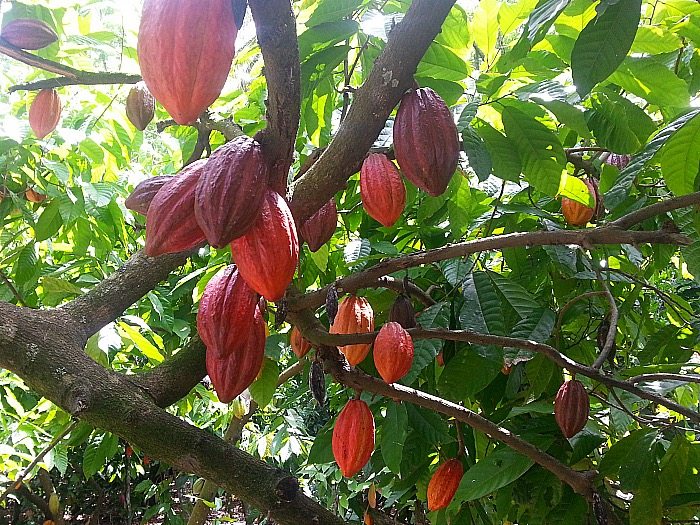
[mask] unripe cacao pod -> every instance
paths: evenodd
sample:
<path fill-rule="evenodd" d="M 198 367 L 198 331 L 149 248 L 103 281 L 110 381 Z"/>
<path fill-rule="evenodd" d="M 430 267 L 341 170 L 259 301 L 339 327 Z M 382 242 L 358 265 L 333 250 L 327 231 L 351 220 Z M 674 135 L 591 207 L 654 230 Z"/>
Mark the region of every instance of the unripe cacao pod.
<path fill-rule="evenodd" d="M 35 203 L 39 203 L 44 201 L 47 197 L 46 195 L 38 192 L 31 188 L 26 190 L 25 195 L 28 201 Z"/>
<path fill-rule="evenodd" d="M 626 154 L 622 154 L 610 153 L 606 159 L 605 163 L 616 167 L 620 170 L 624 169 L 629 164 L 631 160 L 631 156 Z"/>
<path fill-rule="evenodd" d="M 393 162 L 384 154 L 372 153 L 367 156 L 362 165 L 360 176 L 360 189 L 363 206 L 368 215 L 387 227 L 393 226 L 404 210 L 406 198 L 406 191 L 401 176 Z"/>
<path fill-rule="evenodd" d="M 41 139 L 45 137 L 57 127 L 61 115 L 62 105 L 57 92 L 53 89 L 42 89 L 37 95 L 30 107 L 29 112 L 29 123 L 37 138 Z"/>
<path fill-rule="evenodd" d="M 129 196 L 125 201 L 126 208 L 146 216 L 151 202 L 162 186 L 172 179 L 172 176 L 156 176 L 145 180 L 138 184 Z"/>
<path fill-rule="evenodd" d="M 561 386 L 556 395 L 554 409 L 555 418 L 562 432 L 566 438 L 570 438 L 583 429 L 588 419 L 589 413 L 589 397 L 582 383 L 573 379 L 566 382 Z"/>
<path fill-rule="evenodd" d="M 250 137 L 241 136 L 218 148 L 209 159 L 196 190 L 195 212 L 196 218 L 210 245 L 221 248 L 243 235 L 250 229 L 260 213 L 268 183 L 269 171 L 268 165 L 265 161 L 260 144 Z"/>
<path fill-rule="evenodd" d="M 358 473 L 368 462 L 374 449 L 375 439 L 374 432 L 375 428 L 373 415 L 366 403 L 359 399 L 351 399 L 340 413 L 335 424 L 332 437 L 332 449 L 336 462 L 339 466 L 342 473 L 345 477 L 351 477 Z"/>
<path fill-rule="evenodd" d="M 148 90 L 144 82 L 139 82 L 131 88 L 126 100 L 126 115 L 129 120 L 138 130 L 143 131 L 154 118 L 155 106 L 155 99 Z"/>
<path fill-rule="evenodd" d="M 296 228 L 292 215 L 284 199 L 276 191 L 268 190 L 256 221 L 248 232 L 230 243 L 232 254 L 241 275 L 251 288 L 270 302 L 279 301 L 283 296 L 294 275 L 298 261 L 299 246 Z"/>
<path fill-rule="evenodd" d="M 58 495 L 54 492 L 52 492 L 49 497 L 49 509 L 53 517 L 57 517 L 59 513 L 60 509 L 60 501 Z"/>
<path fill-rule="evenodd" d="M 337 209 L 335 199 L 331 198 L 326 204 L 307 220 L 303 224 L 300 229 L 301 236 L 307 243 L 312 252 L 318 251 L 324 244 L 330 240 L 336 230 L 337 222 Z"/>
<path fill-rule="evenodd" d="M 457 129 L 450 111 L 444 101 L 431 88 L 419 88 L 408 92 L 403 96 L 394 122 L 393 135 L 395 155 L 404 176 L 417 187 L 433 196 L 438 196 L 445 192 L 457 166 L 460 148 Z"/>
<path fill-rule="evenodd" d="M 414 345 L 411 337 L 405 329 L 397 322 L 387 322 L 380 330 L 374 342 L 373 356 L 375 365 L 380 375 L 385 382 L 390 384 L 398 381 L 408 373 L 412 366 L 414 355 Z"/>
<path fill-rule="evenodd" d="M 562 212 L 567 223 L 574 226 L 585 226 L 593 217 L 596 211 L 598 202 L 596 197 L 597 193 L 596 189 L 591 181 L 586 179 L 584 182 L 588 189 L 594 204 L 592 208 L 578 202 L 565 197 L 562 200 Z"/>
<path fill-rule="evenodd" d="M 234 265 L 229 265 L 224 270 L 213 277 L 207 284 L 200 300 L 197 317 L 197 330 L 208 351 L 221 358 L 231 354 L 250 329 L 254 319 L 255 310 L 258 305 L 258 297 L 248 286 L 242 278 Z"/>
<path fill-rule="evenodd" d="M 340 304 L 335 320 L 330 329 L 330 333 L 335 334 L 351 334 L 368 333 L 374 331 L 374 316 L 372 308 L 368 301 L 364 298 L 351 295 L 343 300 Z M 371 343 L 359 343 L 361 344 L 346 345 L 338 348 L 344 354 L 350 365 L 354 366 L 362 362 L 366 357 L 370 351 Z"/>
<path fill-rule="evenodd" d="M 145 0 L 139 30 L 137 50 L 142 76 L 151 93 L 179 124 L 192 124 L 218 97 L 226 81 L 235 52 L 234 44 L 238 29 L 234 19 L 231 0 L 179 0 L 176 4 L 169 0 Z"/>
<path fill-rule="evenodd" d="M 307 339 L 305 339 L 299 330 L 295 325 L 291 330 L 290 340 L 291 348 L 299 360 L 306 355 L 311 349 L 312 345 Z"/>
<path fill-rule="evenodd" d="M 168 253 L 176 253 L 193 248 L 205 241 L 205 237 L 194 216 L 195 189 L 202 173 L 206 160 L 202 159 L 187 166 L 178 174 L 162 186 L 151 202 L 148 208 L 146 224 L 146 242 L 145 251 L 148 256 L 155 256 Z"/>
<path fill-rule="evenodd" d="M 389 320 L 400 324 L 403 328 L 408 329 L 416 327 L 416 318 L 414 309 L 410 299 L 405 294 L 400 294 L 396 299 L 392 305 L 389 316 Z"/>
<path fill-rule="evenodd" d="M 434 511 L 445 508 L 450 504 L 458 488 L 464 473 L 462 462 L 458 459 L 452 459 L 439 466 L 433 475 L 429 483 L 427 491 L 428 507 L 430 511 Z"/>
<path fill-rule="evenodd" d="M 33 19 L 16 19 L 11 21 L 3 27 L 0 33 L 1 37 L 10 44 L 19 48 L 27 50 L 36 50 L 44 48 L 56 41 L 58 37 L 55 31 L 47 24 L 41 20 Z"/>

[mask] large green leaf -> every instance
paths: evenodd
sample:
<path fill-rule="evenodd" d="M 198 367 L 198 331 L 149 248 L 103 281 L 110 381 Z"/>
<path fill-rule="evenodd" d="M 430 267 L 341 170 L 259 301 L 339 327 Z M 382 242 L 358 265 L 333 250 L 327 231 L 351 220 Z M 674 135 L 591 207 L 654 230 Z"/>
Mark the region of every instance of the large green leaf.
<path fill-rule="evenodd" d="M 596 139 L 598 145 L 620 154 L 637 152 L 645 144 L 649 137 L 656 129 L 656 125 L 648 115 L 640 108 L 629 100 L 611 91 L 600 91 L 595 93 L 590 97 L 591 110 L 586 112 L 589 127 Z"/>
<path fill-rule="evenodd" d="M 466 154 L 470 166 L 480 181 L 486 180 L 491 173 L 492 167 L 492 162 L 490 154 L 483 140 L 471 127 L 467 127 L 462 131 L 463 144 L 463 148 Z"/>
<path fill-rule="evenodd" d="M 474 272 L 465 279 L 463 294 L 465 302 L 459 314 L 459 320 L 462 328 L 484 334 L 503 335 L 505 328 L 500 300 L 493 284 L 485 272 Z"/>
<path fill-rule="evenodd" d="M 460 81 L 464 79 L 468 76 L 469 72 L 467 65 L 461 58 L 448 48 L 437 43 L 433 43 L 428 49 L 418 66 L 415 76 L 454 81 Z"/>
<path fill-rule="evenodd" d="M 626 90 L 646 100 L 650 103 L 662 107 L 672 107 L 683 108 L 689 106 L 689 85 L 664 64 L 653 57 L 637 58 L 626 58 L 623 63 L 609 78 L 610 82 L 617 84 Z"/>
<path fill-rule="evenodd" d="M 48 239 L 57 233 L 63 224 L 63 221 L 60 214 L 60 202 L 56 201 L 52 201 L 42 212 L 34 228 L 36 241 L 42 241 Z"/>
<path fill-rule="evenodd" d="M 661 484 L 658 475 L 656 471 L 650 471 L 643 474 L 645 475 L 640 479 L 639 489 L 635 494 L 629 509 L 630 523 L 637 525 L 660 525 L 665 521 L 663 520 L 664 512 L 663 503 L 661 495 Z"/>
<path fill-rule="evenodd" d="M 277 386 L 279 375 L 279 367 L 276 361 L 265 357 L 259 377 L 250 385 L 249 390 L 252 397 L 257 403 L 261 409 L 267 406 L 272 399 Z"/>
<path fill-rule="evenodd" d="M 700 118 L 692 118 L 667 140 L 660 153 L 660 161 L 663 177 L 670 190 L 677 195 L 682 195 L 695 191 L 697 186 L 698 173 L 700 169 Z"/>
<path fill-rule="evenodd" d="M 510 139 L 484 121 L 478 119 L 475 123 L 475 129 L 483 139 L 487 150 L 490 154 L 492 162 L 492 168 L 494 175 L 504 180 L 515 182 L 519 181 L 521 170 L 521 161 L 517 150 Z"/>
<path fill-rule="evenodd" d="M 404 443 L 407 436 L 407 431 L 408 417 L 405 405 L 398 403 L 391 403 L 388 407 L 382 426 L 381 435 L 381 444 L 380 449 L 385 463 L 390 470 L 396 474 L 400 473 L 400 469 Z"/>

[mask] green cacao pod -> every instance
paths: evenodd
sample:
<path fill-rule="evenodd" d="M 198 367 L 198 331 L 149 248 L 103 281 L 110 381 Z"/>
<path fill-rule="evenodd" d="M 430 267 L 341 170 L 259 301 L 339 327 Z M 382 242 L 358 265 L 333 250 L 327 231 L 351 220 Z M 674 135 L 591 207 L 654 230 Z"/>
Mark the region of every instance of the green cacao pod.
<path fill-rule="evenodd" d="M 153 119 L 155 110 L 155 99 L 148 90 L 144 82 L 138 82 L 130 91 L 127 97 L 126 104 L 126 115 L 129 120 L 138 130 L 143 131 Z"/>

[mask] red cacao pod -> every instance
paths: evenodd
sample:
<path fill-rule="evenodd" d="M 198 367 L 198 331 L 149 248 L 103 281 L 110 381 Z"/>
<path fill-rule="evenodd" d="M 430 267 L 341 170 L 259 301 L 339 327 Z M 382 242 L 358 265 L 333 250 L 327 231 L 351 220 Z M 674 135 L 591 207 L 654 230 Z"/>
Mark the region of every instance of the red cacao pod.
<path fill-rule="evenodd" d="M 306 355 L 312 348 L 312 344 L 305 338 L 303 336 L 296 326 L 292 328 L 290 340 L 291 348 L 299 360 Z"/>
<path fill-rule="evenodd" d="M 37 95 L 30 107 L 29 112 L 29 123 L 36 136 L 40 139 L 44 138 L 56 128 L 60 119 L 62 106 L 58 93 L 53 89 L 42 89 Z"/>
<path fill-rule="evenodd" d="M 568 380 L 561 386 L 556 395 L 554 409 L 555 418 L 565 437 L 570 438 L 583 429 L 588 419 L 590 406 L 588 395 L 582 383 L 576 380 Z"/>
<path fill-rule="evenodd" d="M 335 320 L 330 329 L 330 333 L 335 334 L 349 334 L 368 333 L 374 331 L 374 314 L 371 306 L 367 300 L 361 297 L 351 295 L 343 300 L 340 304 Z M 344 354 L 350 365 L 354 366 L 362 362 L 370 352 L 371 343 L 362 343 L 338 347 L 338 348 Z"/>
<path fill-rule="evenodd" d="M 197 326 L 198 332 L 208 351 L 219 357 L 230 355 L 237 346 L 242 338 L 250 329 L 258 302 L 258 296 L 246 284 L 234 265 L 229 265 L 224 270 L 213 277 L 207 284 L 200 300 L 197 318 Z"/>
<path fill-rule="evenodd" d="M 196 218 L 210 245 L 221 248 L 245 234 L 252 226 L 260 212 L 268 182 L 269 170 L 264 158 L 260 144 L 250 137 L 241 136 L 217 149 L 208 161 L 196 190 L 195 212 Z"/>
<path fill-rule="evenodd" d="M 333 197 L 319 210 L 307 220 L 303 224 L 300 229 L 301 236 L 307 243 L 312 252 L 318 251 L 324 244 L 330 240 L 334 233 L 337 225 L 337 206 Z"/>
<path fill-rule="evenodd" d="M 41 20 L 33 19 L 16 19 L 11 21 L 3 27 L 0 33 L 1 37 L 10 44 L 19 48 L 27 50 L 36 50 L 44 48 L 56 41 L 58 37 L 55 31 L 47 24 Z"/>
<path fill-rule="evenodd" d="M 144 82 L 139 82 L 131 88 L 126 100 L 126 114 L 128 119 L 138 130 L 143 131 L 154 117 L 155 107 L 155 99 L 148 90 Z"/>
<path fill-rule="evenodd" d="M 457 459 L 452 459 L 439 466 L 433 475 L 429 483 L 427 491 L 428 507 L 430 511 L 434 511 L 445 508 L 450 504 L 458 488 L 464 473 L 464 470 L 461 461 Z"/>
<path fill-rule="evenodd" d="M 393 133 L 395 156 L 404 176 L 417 187 L 433 196 L 438 196 L 445 192 L 457 166 L 460 148 L 457 129 L 450 111 L 444 101 L 431 88 L 419 88 L 408 92 L 403 96 L 394 122 Z"/>
<path fill-rule="evenodd" d="M 45 201 L 47 197 L 46 195 L 38 192 L 31 188 L 30 188 L 25 191 L 25 196 L 29 202 L 38 203 Z"/>
<path fill-rule="evenodd" d="M 596 211 L 598 203 L 597 198 L 597 190 L 592 182 L 588 180 L 584 180 L 593 201 L 594 205 L 592 208 L 578 202 L 565 197 L 562 200 L 562 212 L 567 223 L 574 226 L 585 226 L 593 217 Z"/>
<path fill-rule="evenodd" d="M 131 458 L 133 454 L 133 450 L 131 446 L 127 446 L 125 450 L 125 454 L 127 458 Z"/>
<path fill-rule="evenodd" d="M 436 359 L 436 361 L 438 365 L 438 366 L 443 367 L 445 366 L 444 355 L 442 351 L 441 351 L 437 354 Z"/>
<path fill-rule="evenodd" d="M 227 78 L 235 52 L 234 44 L 237 32 L 231 0 L 180 0 L 175 4 L 170 0 L 145 0 L 139 30 L 137 50 L 142 76 L 151 93 L 165 108 L 178 124 L 192 124 L 219 96 Z"/>
<path fill-rule="evenodd" d="M 410 299 L 405 294 L 400 294 L 396 299 L 392 305 L 389 316 L 389 320 L 400 324 L 403 328 L 408 329 L 416 327 L 416 318 L 414 309 Z"/>
<path fill-rule="evenodd" d="M 393 383 L 398 381 L 408 373 L 412 366 L 414 355 L 414 347 L 412 339 L 408 332 L 398 322 L 387 322 L 380 330 L 374 342 L 373 355 L 376 368 L 383 380 L 387 383 Z"/>
<path fill-rule="evenodd" d="M 146 242 L 145 251 L 148 256 L 155 256 L 168 253 L 175 253 L 193 248 L 205 241 L 205 237 L 196 220 L 194 214 L 195 189 L 202 173 L 206 160 L 202 159 L 187 166 L 177 175 L 161 187 L 148 207 L 146 225 Z"/>
<path fill-rule="evenodd" d="M 366 403 L 358 399 L 351 399 L 340 413 L 335 424 L 332 437 L 332 450 L 336 461 L 344 477 L 351 477 L 358 473 L 368 462 L 374 449 L 375 439 L 374 432 L 375 428 L 373 415 Z"/>
<path fill-rule="evenodd" d="M 271 302 L 279 301 L 283 296 L 294 275 L 298 262 L 299 246 L 296 228 L 292 215 L 284 199 L 275 191 L 267 190 L 259 215 L 250 230 L 244 235 L 231 242 L 232 254 L 242 276 L 251 288 Z"/>
<path fill-rule="evenodd" d="M 404 210 L 406 198 L 406 191 L 401 176 L 393 162 L 385 154 L 370 153 L 363 162 L 360 174 L 360 189 L 363 206 L 368 215 L 376 220 L 386 227 L 391 227 L 398 219 Z"/>
<path fill-rule="evenodd" d="M 173 176 L 156 176 L 145 180 L 138 184 L 129 196 L 125 201 L 126 208 L 146 216 L 151 202 L 160 189 L 169 181 L 173 180 Z"/>

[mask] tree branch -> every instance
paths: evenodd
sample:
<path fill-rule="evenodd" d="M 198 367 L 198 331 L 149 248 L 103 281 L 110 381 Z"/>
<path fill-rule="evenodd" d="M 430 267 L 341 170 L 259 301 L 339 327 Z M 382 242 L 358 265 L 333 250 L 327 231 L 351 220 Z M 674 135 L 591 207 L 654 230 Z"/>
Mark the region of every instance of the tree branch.
<path fill-rule="evenodd" d="M 83 72 L 62 64 L 46 59 L 40 57 L 12 45 L 0 37 L 0 52 L 16 60 L 36 68 L 64 76 L 70 78 L 75 79 Z"/>
<path fill-rule="evenodd" d="M 18 91 L 31 91 L 44 89 L 57 88 L 72 85 L 97 85 L 120 84 L 135 84 L 142 79 L 140 75 L 123 73 L 101 72 L 85 72 L 76 70 L 78 77 L 66 76 L 62 76 L 11 86 L 8 91 L 10 93 Z"/>
<path fill-rule="evenodd" d="M 678 209 L 695 205 L 700 203 L 700 191 L 686 195 L 661 201 L 652 205 L 646 206 L 636 211 L 630 213 L 610 223 L 609 226 L 624 229 L 628 229 L 652 217 L 659 215 Z"/>

